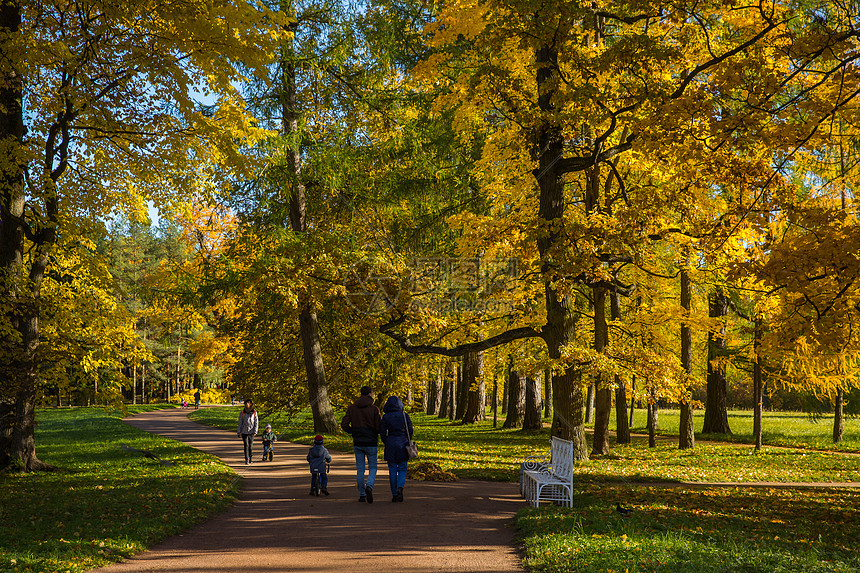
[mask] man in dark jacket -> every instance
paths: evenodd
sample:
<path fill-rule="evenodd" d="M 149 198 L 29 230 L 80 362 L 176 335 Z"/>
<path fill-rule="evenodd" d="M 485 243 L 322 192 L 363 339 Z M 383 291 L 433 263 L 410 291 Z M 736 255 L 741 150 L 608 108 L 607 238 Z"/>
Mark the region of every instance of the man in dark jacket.
<path fill-rule="evenodd" d="M 361 390 L 361 395 L 347 410 L 341 422 L 342 429 L 353 436 L 353 446 L 356 460 L 357 478 L 357 485 L 360 496 L 358 502 L 373 503 L 373 490 L 377 471 L 378 441 L 381 417 L 379 409 L 374 403 L 372 396 L 372 389 L 368 386 L 363 386 Z M 367 463 L 368 475 L 365 483 L 365 459 Z"/>

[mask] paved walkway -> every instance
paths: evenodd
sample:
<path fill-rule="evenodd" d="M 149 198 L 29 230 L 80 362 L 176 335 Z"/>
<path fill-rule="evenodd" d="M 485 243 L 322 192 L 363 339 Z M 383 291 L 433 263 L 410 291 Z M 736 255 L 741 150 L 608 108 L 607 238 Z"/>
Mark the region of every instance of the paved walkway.
<path fill-rule="evenodd" d="M 221 458 L 244 478 L 244 487 L 239 499 L 228 511 L 133 558 L 99 570 L 105 573 L 154 571 L 256 573 L 296 571 L 317 572 L 364 573 L 458 571 L 489 573 L 524 571 L 513 547 L 513 530 L 510 524 L 515 512 L 525 505 L 516 484 L 474 481 L 448 483 L 407 481 L 404 503 L 391 503 L 386 465 L 380 464 L 374 504 L 358 503 L 352 454 L 335 454 L 329 485 L 330 497 L 310 498 L 306 456 L 309 446 L 277 442 L 274 462 L 244 464 L 241 441 L 232 433 L 196 424 L 187 418 L 187 410 L 173 409 L 140 414 L 125 420 L 130 425 L 180 441 Z M 256 453 L 261 456 L 261 446 L 256 442 Z"/>

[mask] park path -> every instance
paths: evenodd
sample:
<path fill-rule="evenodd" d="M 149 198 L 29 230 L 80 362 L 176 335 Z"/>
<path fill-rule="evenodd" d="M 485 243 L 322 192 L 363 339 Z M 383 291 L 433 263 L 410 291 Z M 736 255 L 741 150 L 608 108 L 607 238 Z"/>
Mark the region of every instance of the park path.
<path fill-rule="evenodd" d="M 354 456 L 335 452 L 329 484 L 330 497 L 310 497 L 306 455 L 309 447 L 282 441 L 276 444 L 274 461 L 244 466 L 241 441 L 233 433 L 190 422 L 184 409 L 170 409 L 138 414 L 123 421 L 138 428 L 177 440 L 217 456 L 236 470 L 244 481 L 239 499 L 229 510 L 126 561 L 100 569 L 100 573 L 121 573 L 154 571 L 256 573 L 296 571 L 354 573 L 462 571 L 489 573 L 523 571 L 513 545 L 512 517 L 525 503 L 520 497 L 516 484 L 464 480 L 451 483 L 407 481 L 404 503 L 392 503 L 385 463 L 380 463 L 373 504 L 359 503 L 355 483 Z M 256 442 L 256 455 L 261 456 L 261 446 Z"/>

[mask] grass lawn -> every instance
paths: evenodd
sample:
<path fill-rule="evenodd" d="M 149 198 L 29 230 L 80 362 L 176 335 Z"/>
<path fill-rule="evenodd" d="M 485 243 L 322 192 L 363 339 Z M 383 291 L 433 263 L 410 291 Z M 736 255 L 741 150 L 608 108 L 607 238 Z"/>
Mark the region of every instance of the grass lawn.
<path fill-rule="evenodd" d="M 580 487 L 573 509 L 547 507 L 522 509 L 518 514 L 516 522 L 528 569 L 544 572 L 710 573 L 761 572 L 860 572 L 860 554 L 857 550 L 857 535 L 860 530 L 860 491 L 840 489 L 801 489 L 675 488 L 629 487 L 622 485 L 591 484 Z M 617 501 L 634 510 L 627 518 L 614 510 Z"/>
<path fill-rule="evenodd" d="M 844 417 L 843 441 L 837 445 L 832 442 L 833 415 L 815 416 L 800 412 L 763 412 L 762 421 L 762 435 L 763 443 L 769 445 L 806 448 L 850 452 L 860 452 L 860 417 Z M 728 441 L 750 444 L 754 443 L 753 428 L 753 411 L 729 410 L 728 421 L 733 434 L 698 434 L 703 425 L 704 410 L 695 410 L 694 415 L 694 427 L 697 431 L 697 439 Z M 677 437 L 679 425 L 679 410 L 659 410 L 659 434 Z M 647 411 L 637 409 L 634 414 L 633 424 L 630 430 L 647 434 Z M 615 417 L 613 408 L 610 428 L 615 428 Z"/>
<path fill-rule="evenodd" d="M 0 571 L 80 572 L 121 560 L 193 525 L 228 507 L 238 493 L 240 484 L 235 473 L 218 459 L 182 444 L 135 429 L 121 422 L 121 413 L 97 408 L 38 410 L 36 438 L 38 458 L 57 467 L 56 472 L 23 474 L 0 474 L 0 496 L 4 501 L 0 508 Z M 175 465 L 169 467 L 138 454 L 121 449 L 120 444 L 151 452 Z M 129 414 L 153 408 L 144 406 L 130 406 Z"/>

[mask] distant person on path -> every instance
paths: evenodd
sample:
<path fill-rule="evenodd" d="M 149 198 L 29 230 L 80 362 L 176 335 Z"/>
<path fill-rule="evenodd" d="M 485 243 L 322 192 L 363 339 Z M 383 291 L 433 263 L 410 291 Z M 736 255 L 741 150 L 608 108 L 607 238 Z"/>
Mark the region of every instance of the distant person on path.
<path fill-rule="evenodd" d="M 329 452 L 323 445 L 324 440 L 322 435 L 315 436 L 314 444 L 307 455 L 307 460 L 310 464 L 311 480 L 311 486 L 310 495 L 317 496 L 321 493 L 327 496 L 329 495 L 327 488 L 328 479 L 327 474 L 327 464 L 331 462 L 332 458 Z"/>
<path fill-rule="evenodd" d="M 413 428 L 411 420 L 405 412 L 403 402 L 396 396 L 390 396 L 383 408 L 384 414 L 381 420 L 381 435 L 384 446 L 384 459 L 388 464 L 390 484 L 393 502 L 403 502 L 403 491 L 405 486 L 407 467 L 409 458 L 406 447 L 413 434 Z"/>
<path fill-rule="evenodd" d="M 183 409 L 187 408 L 188 404 L 186 399 L 183 397 L 181 404 L 181 408 Z"/>
<path fill-rule="evenodd" d="M 257 411 L 255 410 L 251 399 L 245 399 L 244 404 L 244 408 L 239 414 L 237 436 L 242 437 L 244 448 L 245 464 L 248 465 L 252 463 L 252 455 L 253 437 L 257 434 L 259 422 Z"/>
<path fill-rule="evenodd" d="M 273 443 L 277 440 L 277 436 L 272 430 L 271 424 L 267 424 L 261 437 L 263 445 L 263 454 L 262 461 L 273 461 Z"/>
<path fill-rule="evenodd" d="M 194 395 L 195 405 L 195 409 L 199 409 L 201 398 L 201 394 L 199 389 L 197 389 Z"/>
<path fill-rule="evenodd" d="M 341 426 L 344 431 L 352 435 L 357 474 L 356 478 L 359 495 L 359 502 L 373 503 L 373 489 L 377 473 L 378 439 L 380 429 L 381 417 L 378 407 L 374 405 L 371 387 L 365 386 L 361 388 L 361 395 L 347 410 L 341 421 Z M 367 462 L 368 473 L 367 479 L 365 483 L 365 458 Z"/>

